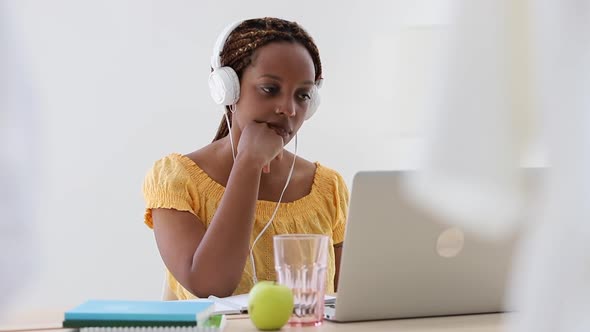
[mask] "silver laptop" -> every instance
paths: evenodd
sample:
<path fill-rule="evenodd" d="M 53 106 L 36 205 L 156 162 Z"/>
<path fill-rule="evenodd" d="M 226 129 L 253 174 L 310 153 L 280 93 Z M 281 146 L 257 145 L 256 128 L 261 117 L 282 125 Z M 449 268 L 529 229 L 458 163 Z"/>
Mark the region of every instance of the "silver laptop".
<path fill-rule="evenodd" d="M 417 205 L 404 193 L 403 178 L 412 171 L 376 171 L 356 173 L 353 181 L 349 211 L 340 271 L 338 292 L 335 303 L 325 305 L 325 319 L 336 321 L 354 321 L 499 312 L 506 311 L 504 294 L 509 280 L 512 256 L 516 242 L 516 236 L 497 242 L 488 241 L 451 226 Z"/>

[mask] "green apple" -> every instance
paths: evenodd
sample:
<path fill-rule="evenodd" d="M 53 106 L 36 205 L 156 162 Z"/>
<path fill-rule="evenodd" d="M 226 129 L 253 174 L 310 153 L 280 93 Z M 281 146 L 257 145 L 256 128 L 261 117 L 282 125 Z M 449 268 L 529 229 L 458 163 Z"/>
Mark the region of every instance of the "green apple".
<path fill-rule="evenodd" d="M 288 321 L 292 314 L 294 305 L 293 295 L 291 289 L 285 286 L 272 281 L 261 281 L 254 286 L 249 293 L 248 311 L 250 319 L 259 330 L 277 330 L 284 326 Z"/>

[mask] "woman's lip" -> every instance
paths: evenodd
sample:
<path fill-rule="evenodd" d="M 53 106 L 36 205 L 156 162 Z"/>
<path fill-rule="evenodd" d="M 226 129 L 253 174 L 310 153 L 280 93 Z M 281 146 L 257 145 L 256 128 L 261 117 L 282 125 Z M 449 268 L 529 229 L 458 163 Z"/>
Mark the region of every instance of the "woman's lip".
<path fill-rule="evenodd" d="M 275 130 L 275 131 L 278 135 L 283 137 L 285 138 L 289 136 L 290 134 L 290 132 L 286 130 L 286 129 L 279 126 L 277 126 L 272 124 L 268 124 L 271 129 Z"/>
<path fill-rule="evenodd" d="M 289 135 L 289 133 L 283 129 L 279 128 L 273 128 L 278 135 L 284 137 L 282 138 L 287 138 Z"/>

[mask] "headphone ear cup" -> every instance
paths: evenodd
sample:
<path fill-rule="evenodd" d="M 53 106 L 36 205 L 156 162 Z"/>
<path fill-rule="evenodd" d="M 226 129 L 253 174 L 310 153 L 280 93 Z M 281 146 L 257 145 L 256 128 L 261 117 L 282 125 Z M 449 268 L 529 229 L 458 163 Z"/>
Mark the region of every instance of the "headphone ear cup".
<path fill-rule="evenodd" d="M 318 87 L 314 86 L 310 100 L 310 104 L 308 109 L 305 115 L 305 120 L 307 120 L 311 118 L 317 110 L 319 106 L 321 100 Z"/>
<path fill-rule="evenodd" d="M 240 83 L 236 72 L 230 67 L 220 67 L 210 73 L 208 82 L 211 96 L 215 103 L 221 105 L 232 105 L 237 103 L 240 93 Z"/>

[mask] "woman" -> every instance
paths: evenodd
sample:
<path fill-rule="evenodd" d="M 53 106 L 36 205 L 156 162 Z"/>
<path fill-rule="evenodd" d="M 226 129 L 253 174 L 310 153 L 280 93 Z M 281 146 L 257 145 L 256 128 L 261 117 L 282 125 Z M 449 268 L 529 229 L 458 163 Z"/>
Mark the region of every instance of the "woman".
<path fill-rule="evenodd" d="M 213 98 L 225 107 L 225 116 L 212 143 L 187 155 L 172 154 L 156 162 L 144 181 L 144 195 L 147 207 L 144 223 L 154 229 L 157 245 L 168 271 L 169 287 L 178 299 L 214 296 L 221 297 L 248 292 L 257 280 L 275 280 L 272 235 L 292 233 L 329 234 L 330 244 L 326 290 L 329 294 L 336 289 L 348 204 L 348 191 L 342 177 L 336 172 L 318 163 L 311 163 L 283 149 L 294 137 L 306 118 L 311 116 L 317 106 L 317 89 L 323 75 L 318 50 L 311 37 L 296 23 L 274 18 L 248 19 L 229 26 L 219 38 L 212 59 L 213 73 L 209 80 Z"/>

